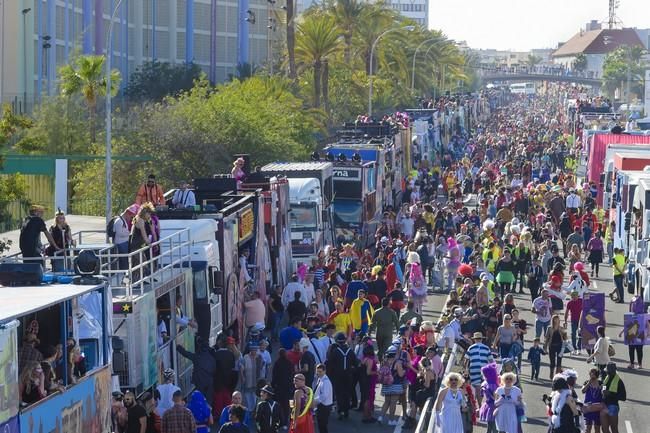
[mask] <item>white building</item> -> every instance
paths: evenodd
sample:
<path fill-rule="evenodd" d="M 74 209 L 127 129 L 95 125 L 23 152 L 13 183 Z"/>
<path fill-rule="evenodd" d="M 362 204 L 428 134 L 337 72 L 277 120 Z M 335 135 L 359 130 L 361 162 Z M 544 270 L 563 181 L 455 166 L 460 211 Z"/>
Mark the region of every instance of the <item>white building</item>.
<path fill-rule="evenodd" d="M 429 11 L 429 0 L 386 0 L 384 4 L 397 11 L 402 15 L 414 21 L 418 24 L 427 29 L 429 21 L 428 19 Z"/>
<path fill-rule="evenodd" d="M 573 64 L 579 54 L 583 54 L 587 61 L 586 73 L 595 77 L 600 77 L 602 74 L 603 63 L 607 54 L 622 46 L 644 46 L 635 29 L 629 28 L 624 29 L 606 29 L 582 30 L 566 42 L 560 45 L 559 47 L 552 55 L 554 63 L 563 65 L 568 69 L 573 69 Z"/>

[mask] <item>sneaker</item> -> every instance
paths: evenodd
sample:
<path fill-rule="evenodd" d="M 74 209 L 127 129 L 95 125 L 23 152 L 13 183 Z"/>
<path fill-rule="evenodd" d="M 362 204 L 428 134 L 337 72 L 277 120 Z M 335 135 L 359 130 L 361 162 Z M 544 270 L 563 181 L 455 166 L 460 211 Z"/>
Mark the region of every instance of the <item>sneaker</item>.
<path fill-rule="evenodd" d="M 383 421 L 383 416 L 379 416 L 376 421 L 377 423 L 381 424 Z"/>

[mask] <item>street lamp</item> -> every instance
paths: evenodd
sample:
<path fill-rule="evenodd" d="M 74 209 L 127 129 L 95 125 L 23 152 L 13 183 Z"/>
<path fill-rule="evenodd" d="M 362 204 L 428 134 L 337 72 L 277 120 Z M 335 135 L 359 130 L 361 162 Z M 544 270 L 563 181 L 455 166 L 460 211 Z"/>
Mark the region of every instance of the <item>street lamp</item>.
<path fill-rule="evenodd" d="M 369 72 L 369 83 L 368 106 L 368 116 L 372 118 L 372 104 L 373 82 L 373 65 L 374 51 L 379 41 L 383 36 L 387 34 L 395 31 L 402 30 L 413 31 L 415 28 L 415 26 L 409 25 L 410 26 L 398 27 L 389 29 L 385 31 L 378 36 L 373 43 L 371 47 L 370 59 Z"/>
<path fill-rule="evenodd" d="M 115 18 L 119 8 L 124 0 L 118 0 L 112 13 L 107 36 L 106 67 L 106 153 L 105 157 L 106 183 L 106 224 L 108 224 L 112 218 L 112 123 L 111 100 L 111 75 L 112 41 L 112 35 Z"/>
<path fill-rule="evenodd" d="M 417 54 L 420 48 L 426 43 L 434 41 L 439 40 L 439 38 L 431 38 L 429 39 L 424 41 L 420 44 L 417 47 L 415 51 L 413 56 L 412 73 L 412 81 L 411 88 L 413 91 L 414 87 L 415 73 L 416 60 Z"/>
<path fill-rule="evenodd" d="M 24 86 L 24 112 L 27 112 L 27 88 L 28 84 L 27 59 L 27 33 L 26 16 L 31 10 L 31 8 L 26 8 L 21 11 L 23 18 L 23 64 Z"/>

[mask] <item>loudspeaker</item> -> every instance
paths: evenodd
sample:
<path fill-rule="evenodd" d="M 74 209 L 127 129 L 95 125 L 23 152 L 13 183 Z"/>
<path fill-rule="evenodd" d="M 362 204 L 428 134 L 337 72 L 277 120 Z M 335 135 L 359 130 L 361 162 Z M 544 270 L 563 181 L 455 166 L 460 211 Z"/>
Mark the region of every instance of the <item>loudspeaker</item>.
<path fill-rule="evenodd" d="M 43 269 L 40 263 L 0 263 L 0 284 L 6 286 L 20 286 L 39 285 L 42 283 L 43 275 Z"/>

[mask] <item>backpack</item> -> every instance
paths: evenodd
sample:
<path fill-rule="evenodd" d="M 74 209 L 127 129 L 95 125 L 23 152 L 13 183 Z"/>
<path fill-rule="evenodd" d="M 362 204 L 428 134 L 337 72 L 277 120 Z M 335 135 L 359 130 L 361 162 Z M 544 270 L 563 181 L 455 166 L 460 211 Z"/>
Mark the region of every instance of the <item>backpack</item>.
<path fill-rule="evenodd" d="M 106 230 L 107 235 L 110 239 L 114 239 L 116 234 L 115 229 L 115 222 L 118 217 L 120 219 L 125 223 L 124 219 L 120 216 L 116 216 L 111 219 L 107 225 Z"/>
<path fill-rule="evenodd" d="M 645 313 L 645 305 L 642 297 L 640 296 L 634 296 L 630 302 L 629 307 L 629 312 L 637 314 L 641 314 Z"/>
<path fill-rule="evenodd" d="M 380 368 L 378 372 L 378 382 L 383 385 L 389 386 L 393 384 L 394 379 L 391 366 L 389 362 L 385 361 Z"/>

